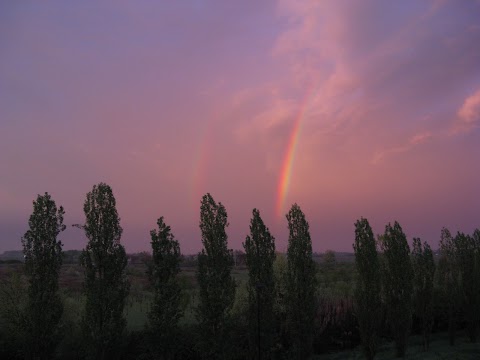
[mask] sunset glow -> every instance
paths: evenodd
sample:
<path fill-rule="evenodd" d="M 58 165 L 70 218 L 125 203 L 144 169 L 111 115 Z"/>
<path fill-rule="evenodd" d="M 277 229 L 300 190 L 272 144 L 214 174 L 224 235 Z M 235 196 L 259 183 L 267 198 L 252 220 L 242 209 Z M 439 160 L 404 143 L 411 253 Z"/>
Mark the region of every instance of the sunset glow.
<path fill-rule="evenodd" d="M 124 232 L 121 240 L 128 252 L 149 250 L 149 232 L 163 215 L 186 254 L 201 250 L 199 222 L 201 197 L 208 192 L 227 208 L 229 248 L 242 249 L 253 208 L 259 209 L 280 250 L 287 248 L 288 233 L 285 215 L 294 202 L 299 205 L 310 223 L 313 251 L 352 251 L 355 220 L 367 217 L 375 233 L 383 233 L 386 223 L 398 220 L 410 240 L 415 235 L 437 248 L 442 226 L 467 233 L 480 226 L 480 65 L 479 1 L 389 1 L 279 0 L 224 2 L 144 1 L 107 3 L 88 0 L 73 2 L 0 1 L 0 251 L 20 249 L 34 198 L 46 192 L 65 209 L 65 222 L 68 226 L 61 239 L 67 249 L 82 249 L 87 242 L 83 233 L 69 226 L 84 221 L 83 202 L 95 183 L 105 182 L 113 188 Z"/>

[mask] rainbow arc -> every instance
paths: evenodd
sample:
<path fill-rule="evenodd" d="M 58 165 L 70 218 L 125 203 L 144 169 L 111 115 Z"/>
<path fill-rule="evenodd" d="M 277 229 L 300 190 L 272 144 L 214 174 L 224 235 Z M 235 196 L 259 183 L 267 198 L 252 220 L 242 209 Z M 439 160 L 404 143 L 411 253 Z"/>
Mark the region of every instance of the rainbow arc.
<path fill-rule="evenodd" d="M 292 130 L 290 134 L 285 154 L 283 160 L 277 190 L 277 196 L 276 213 L 278 217 L 281 217 L 284 211 L 285 203 L 289 191 L 295 159 L 304 119 L 312 98 L 314 92 L 312 87 L 306 94 L 301 104 L 294 121 Z"/>

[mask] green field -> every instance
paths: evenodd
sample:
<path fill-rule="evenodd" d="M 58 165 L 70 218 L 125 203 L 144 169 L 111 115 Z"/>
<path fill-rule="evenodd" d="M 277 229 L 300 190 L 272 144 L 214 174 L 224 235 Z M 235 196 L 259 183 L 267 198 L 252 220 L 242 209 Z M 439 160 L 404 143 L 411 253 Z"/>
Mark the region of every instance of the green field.
<path fill-rule="evenodd" d="M 467 342 L 465 334 L 459 334 L 457 342 L 455 346 L 450 346 L 448 340 L 448 335 L 445 333 L 433 334 L 429 350 L 424 352 L 422 346 L 422 341 L 420 336 L 410 336 L 409 343 L 405 359 L 410 360 L 455 360 L 480 359 L 480 344 Z M 356 347 L 353 351 L 335 353 L 315 356 L 313 359 L 320 360 L 351 360 L 364 359 L 363 355 L 360 347 Z M 380 347 L 379 352 L 375 358 L 380 360 L 395 359 L 395 353 L 393 343 L 389 342 L 384 342 Z"/>
<path fill-rule="evenodd" d="M 356 325 L 353 313 L 353 291 L 356 279 L 355 267 L 349 256 L 338 257 L 336 262 L 326 264 L 319 258 L 317 276 L 319 285 L 318 292 L 319 306 L 315 341 L 316 355 L 314 359 L 326 360 L 355 359 L 363 359 L 358 336 L 350 329 Z M 450 347 L 444 323 L 439 322 L 433 333 L 430 350 L 426 352 L 422 351 L 421 338 L 414 333 L 410 338 L 406 359 L 480 359 L 480 345 L 469 343 L 465 334 L 459 330 L 457 335 L 456 346 Z M 127 272 L 131 285 L 125 313 L 127 321 L 127 329 L 129 333 L 141 333 L 145 328 L 153 296 L 146 273 L 146 265 L 140 261 L 128 265 Z M 83 270 L 79 265 L 68 263 L 62 266 L 60 284 L 65 306 L 64 321 L 70 334 L 80 336 L 80 323 L 85 299 L 82 294 Z M 179 277 L 184 293 L 184 315 L 180 322 L 181 326 L 193 326 L 197 323 L 195 315 L 195 308 L 197 304 L 197 293 L 196 270 L 194 266 L 183 266 Z M 232 273 L 237 283 L 236 299 L 232 312 L 237 319 L 245 319 L 243 315 L 247 305 L 247 297 L 246 284 L 248 280 L 248 269 L 241 265 L 234 268 Z M 14 272 L 22 278 L 22 264 L 0 264 L 0 280 L 8 280 Z M 394 359 L 394 345 L 386 336 L 382 342 L 376 359 Z M 69 344 L 67 337 L 60 348 L 75 349 L 75 345 Z"/>

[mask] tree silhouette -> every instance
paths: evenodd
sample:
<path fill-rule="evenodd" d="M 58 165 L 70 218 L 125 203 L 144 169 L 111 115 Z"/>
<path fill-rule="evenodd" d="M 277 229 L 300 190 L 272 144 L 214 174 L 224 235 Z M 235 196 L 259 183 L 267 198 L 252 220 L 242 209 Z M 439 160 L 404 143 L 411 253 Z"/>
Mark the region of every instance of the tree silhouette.
<path fill-rule="evenodd" d="M 62 242 L 56 239 L 60 232 L 64 231 L 63 219 L 64 213 L 63 207 L 57 208 L 55 203 L 46 192 L 43 196 L 39 195 L 33 203 L 33 212 L 29 219 L 29 229 L 22 238 L 23 250 L 25 257 L 25 269 L 28 280 L 28 297 L 26 311 L 26 332 L 25 351 L 28 358 L 48 359 L 52 357 L 56 345 L 60 339 L 59 324 L 63 310 L 62 302 L 58 292 L 58 285 L 59 273 L 62 263 Z"/>
<path fill-rule="evenodd" d="M 316 309 L 316 267 L 312 257 L 312 246 L 309 229 L 309 225 L 304 214 L 298 205 L 294 204 L 286 216 L 288 223 L 289 232 L 287 256 L 287 325 L 292 344 L 292 357 L 298 359 L 304 359 L 311 355 L 313 348 L 313 341 L 314 321 Z"/>
<path fill-rule="evenodd" d="M 441 233 L 440 245 L 442 269 L 439 280 L 447 303 L 448 311 L 448 328 L 450 345 L 454 345 L 455 341 L 457 322 L 457 312 L 459 311 L 461 300 L 461 294 L 458 264 L 456 250 L 454 240 L 450 232 L 447 228 L 442 228 Z"/>
<path fill-rule="evenodd" d="M 423 344 L 424 350 L 427 350 L 429 346 L 429 339 L 433 324 L 433 285 L 435 270 L 435 264 L 432 251 L 429 245 L 425 241 L 422 246 L 420 238 L 413 238 L 412 264 L 414 273 L 414 306 L 416 315 L 420 319 L 422 328 Z"/>
<path fill-rule="evenodd" d="M 274 314 L 273 310 L 275 294 L 275 288 L 273 266 L 275 259 L 275 246 L 274 239 L 269 230 L 265 225 L 257 209 L 253 209 L 250 227 L 250 236 L 247 236 L 244 245 L 246 256 L 246 262 L 249 274 L 248 288 L 249 312 L 248 320 L 249 324 L 249 336 L 252 353 L 251 358 L 270 358 L 274 335 Z"/>
<path fill-rule="evenodd" d="M 386 227 L 383 239 L 382 246 L 385 261 L 383 271 L 385 280 L 383 285 L 384 293 L 387 309 L 387 315 L 395 343 L 397 357 L 404 357 L 406 350 L 408 336 L 411 328 L 413 307 L 412 299 L 413 287 L 412 283 L 413 277 L 413 273 L 410 256 L 410 250 L 404 233 L 399 223 L 395 221 L 393 228 L 389 223 Z"/>
<path fill-rule="evenodd" d="M 479 320 L 480 286 L 480 269 L 478 266 L 478 249 L 474 237 L 459 232 L 454 240 L 457 264 L 461 281 L 460 284 L 461 302 L 465 321 L 467 326 L 467 333 L 471 342 L 477 342 Z"/>
<path fill-rule="evenodd" d="M 370 360 L 374 358 L 377 351 L 378 343 L 378 333 L 381 321 L 382 314 L 381 291 L 381 275 L 376 242 L 374 235 L 367 219 L 362 218 L 355 223 L 355 242 L 353 246 L 355 254 L 355 262 L 358 273 L 358 278 L 355 291 L 355 307 L 358 320 L 363 349 L 366 358 Z"/>
<path fill-rule="evenodd" d="M 179 243 L 171 232 L 171 228 L 165 224 L 163 217 L 160 217 L 157 221 L 158 229 L 151 230 L 152 261 L 147 272 L 154 291 L 154 299 L 151 310 L 149 313 L 148 329 L 158 350 L 156 354 L 162 358 L 169 359 L 174 358 L 178 322 L 183 312 L 181 308 L 181 288 L 177 276 L 180 270 L 180 260 L 181 256 Z"/>
<path fill-rule="evenodd" d="M 200 324 L 200 334 L 204 356 L 211 358 L 224 358 L 227 341 L 227 323 L 230 311 L 234 303 L 235 291 L 235 282 L 231 274 L 234 262 L 232 251 L 227 248 L 227 235 L 225 230 L 228 225 L 226 208 L 220 203 L 216 203 L 210 193 L 203 196 L 201 204 L 200 225 L 202 241 L 204 247 L 198 257 L 197 279 L 199 286 L 199 303 L 197 309 L 197 317 Z"/>
<path fill-rule="evenodd" d="M 113 358 L 117 352 L 126 323 L 123 312 L 129 289 L 129 285 L 126 275 L 127 258 L 124 247 L 120 243 L 122 229 L 116 207 L 116 201 L 111 188 L 105 182 L 94 186 L 92 191 L 88 193 L 84 205 L 84 211 L 86 218 L 86 223 L 82 226 L 89 241 L 81 256 L 81 264 L 84 268 L 85 276 L 84 288 L 86 297 L 85 312 L 83 319 L 83 326 L 85 337 L 91 353 L 97 359 Z"/>

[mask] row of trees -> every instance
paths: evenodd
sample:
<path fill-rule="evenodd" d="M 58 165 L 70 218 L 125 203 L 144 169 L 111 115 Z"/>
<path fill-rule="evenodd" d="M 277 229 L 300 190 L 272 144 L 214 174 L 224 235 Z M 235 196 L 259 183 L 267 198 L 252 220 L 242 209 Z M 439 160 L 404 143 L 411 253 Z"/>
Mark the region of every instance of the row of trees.
<path fill-rule="evenodd" d="M 355 293 L 355 309 L 364 353 L 367 359 L 373 359 L 376 354 L 383 322 L 387 324 L 395 343 L 397 357 L 404 357 L 413 316 L 417 318 L 420 324 L 424 349 L 428 349 L 430 334 L 433 326 L 434 282 L 436 267 L 433 253 L 429 245 L 418 238 L 413 238 L 413 247 L 411 251 L 401 226 L 396 222 L 386 226 L 384 234 L 375 239 L 373 232 L 367 220 L 363 218 L 355 223 L 355 238 L 354 249 L 358 278 Z M 460 233 L 454 238 L 447 229 L 443 228 L 441 232 L 440 250 L 441 254 L 437 275 L 440 287 L 443 292 L 439 294 L 447 304 L 449 325 L 450 343 L 454 345 L 458 317 L 463 316 L 470 340 L 476 343 L 480 322 L 480 230 L 476 229 L 472 236 Z"/>
<path fill-rule="evenodd" d="M 468 335 L 472 342 L 476 342 L 480 326 L 480 310 L 478 306 L 480 303 L 480 229 L 476 229 L 472 235 L 465 234 L 460 232 L 453 238 L 449 230 L 444 228 L 441 233 L 440 248 L 442 255 L 440 266 L 439 277 L 446 291 L 445 296 L 447 300 L 450 342 L 453 345 L 455 341 L 455 335 L 458 322 L 461 321 L 465 323 Z"/>
<path fill-rule="evenodd" d="M 83 334 L 92 358 L 104 359 L 114 351 L 119 342 L 126 323 L 123 313 L 129 286 L 125 270 L 127 263 L 125 249 L 120 243 L 122 229 L 116 207 L 116 202 L 111 189 L 108 185 L 102 183 L 93 187 L 92 191 L 88 193 L 84 204 L 85 224 L 75 226 L 84 230 L 88 243 L 81 255 L 80 262 L 84 270 L 84 291 L 86 300 L 82 323 Z M 59 274 L 63 258 L 61 241 L 56 238 L 65 228 L 63 222 L 64 210 L 61 206 L 57 209 L 55 202 L 47 192 L 43 196 L 39 195 L 33 203 L 33 212 L 29 219 L 29 229 L 22 239 L 25 258 L 25 269 L 28 280 L 28 299 L 24 314 L 19 314 L 20 324 L 25 336 L 24 357 L 32 359 L 50 359 L 61 337 L 60 320 L 62 316 L 63 307 L 58 291 Z"/>
<path fill-rule="evenodd" d="M 81 325 L 89 356 L 96 359 L 114 358 L 126 326 L 124 309 L 129 291 L 129 283 L 126 276 L 127 259 L 124 247 L 120 243 L 122 230 L 112 190 L 107 184 L 99 183 L 88 193 L 84 204 L 85 224 L 73 225 L 85 231 L 88 242 L 79 259 L 84 271 L 84 292 L 86 300 Z M 64 208 L 58 208 L 49 194 L 45 193 L 33 202 L 33 212 L 29 220 L 29 229 L 22 239 L 24 249 L 26 274 L 28 278 L 28 302 L 25 313 L 21 316 L 26 335 L 24 352 L 27 358 L 47 359 L 51 357 L 61 337 L 60 321 L 63 309 L 58 287 L 59 273 L 62 262 L 62 243 L 57 237 L 65 228 L 63 222 Z M 234 263 L 232 250 L 228 249 L 227 234 L 228 221 L 226 208 L 207 193 L 201 200 L 200 225 L 203 247 L 198 256 L 197 280 L 199 287 L 199 301 L 196 311 L 199 328 L 201 353 L 207 358 L 228 358 L 227 338 L 230 334 L 230 317 L 235 298 L 236 284 L 231 272 Z M 288 222 L 289 236 L 283 298 L 286 319 L 285 336 L 289 339 L 291 356 L 298 359 L 307 358 L 312 352 L 315 307 L 316 272 L 308 223 L 299 206 L 294 204 L 286 216 Z M 146 334 L 151 338 L 149 351 L 153 356 L 170 359 L 175 357 L 179 320 L 182 316 L 182 290 L 178 280 L 181 257 L 180 246 L 162 216 L 157 220 L 157 228 L 151 231 L 152 260 L 148 268 L 148 275 L 154 290 L 154 299 L 149 315 Z M 277 328 L 275 320 L 274 300 L 278 291 L 274 275 L 275 247 L 274 238 L 264 223 L 258 210 L 254 208 L 250 226 L 250 234 L 245 241 L 246 262 L 249 270 L 248 291 L 248 342 L 252 358 L 269 358 L 272 354 Z"/>
<path fill-rule="evenodd" d="M 447 305 L 451 343 L 455 340 L 455 330 L 460 316 L 464 316 L 470 339 L 476 341 L 480 320 L 480 230 L 471 236 L 459 233 L 454 239 L 447 229 L 443 229 L 440 243 L 442 256 L 437 272 L 432 251 L 427 244 L 414 237 L 412 252 L 399 223 L 388 224 L 383 235 L 375 237 L 367 219 L 362 218 L 355 223 L 355 241 L 353 245 L 358 276 L 355 292 L 355 312 L 365 356 L 373 360 L 378 349 L 379 340 L 386 324 L 395 343 L 398 356 L 404 356 L 413 316 L 420 321 L 425 348 L 428 347 L 433 318 L 434 274 L 440 279 Z M 294 204 L 286 216 L 289 232 L 286 264 L 282 271 L 274 271 L 276 258 L 275 240 L 256 208 L 252 213 L 250 232 L 243 243 L 249 275 L 247 286 L 247 330 L 248 358 L 272 358 L 275 352 L 287 353 L 290 358 L 303 359 L 312 354 L 315 320 L 318 313 L 316 269 L 313 259 L 309 225 L 299 206 Z M 122 230 L 112 189 L 102 182 L 88 193 L 84 204 L 85 224 L 75 225 L 84 231 L 89 241 L 80 258 L 84 273 L 85 306 L 81 326 L 87 353 L 92 359 L 117 358 L 126 325 L 124 310 L 130 286 L 126 274 L 127 259 L 124 247 L 120 243 Z M 26 311 L 15 316 L 25 335 L 23 351 L 27 358 L 50 358 L 61 338 L 61 321 L 63 306 L 58 290 L 59 271 L 62 264 L 62 243 L 56 238 L 66 228 L 63 223 L 64 209 L 57 206 L 47 192 L 34 201 L 28 230 L 22 239 L 25 257 L 25 269 L 29 284 Z M 199 288 L 196 310 L 198 341 L 198 351 L 206 358 L 228 358 L 232 333 L 232 313 L 237 285 L 232 275 L 234 260 L 232 250 L 228 249 L 228 217 L 225 207 L 208 193 L 201 200 L 200 226 L 203 249 L 198 255 L 197 281 Z M 153 358 L 174 359 L 178 351 L 179 323 L 184 311 L 182 288 L 179 281 L 181 255 L 180 244 L 162 217 L 157 220 L 157 228 L 151 231 L 152 258 L 147 270 L 154 294 L 144 335 L 149 339 L 146 351 Z M 276 348 L 280 342 L 284 347 Z"/>
<path fill-rule="evenodd" d="M 228 249 L 228 237 L 226 231 L 228 224 L 226 208 L 220 203 L 216 203 L 211 194 L 206 194 L 201 201 L 200 225 L 203 247 L 198 257 L 197 281 L 199 286 L 199 303 L 196 309 L 200 339 L 199 343 L 200 351 L 205 358 L 229 358 L 228 338 L 231 334 L 231 311 L 234 304 L 236 287 L 232 272 L 234 262 L 232 250 Z M 287 266 L 284 297 L 287 319 L 287 326 L 285 330 L 290 341 L 290 353 L 293 358 L 303 359 L 309 356 L 312 351 L 315 308 L 316 271 L 312 256 L 312 249 L 308 223 L 299 206 L 294 204 L 286 216 L 290 233 L 287 254 Z M 274 276 L 275 246 L 274 238 L 264 223 L 258 210 L 254 208 L 250 226 L 250 232 L 243 245 L 245 249 L 249 278 L 247 286 L 248 298 L 248 330 L 249 358 L 271 358 L 274 348 L 274 341 L 277 331 L 274 299 L 278 290 Z M 152 244 L 152 263 L 149 269 L 150 280 L 154 285 L 155 299 L 149 319 L 149 335 L 155 338 L 156 348 L 151 350 L 156 357 L 174 358 L 178 321 L 182 315 L 181 304 L 181 290 L 176 278 L 179 272 L 180 258 L 179 244 L 162 218 L 157 221 L 158 229 L 151 232 Z"/>

